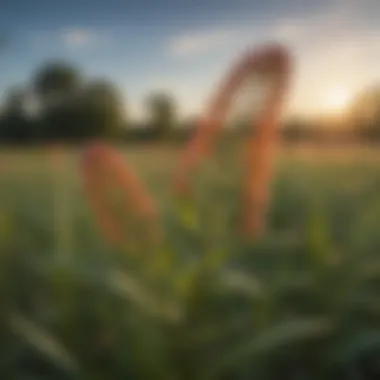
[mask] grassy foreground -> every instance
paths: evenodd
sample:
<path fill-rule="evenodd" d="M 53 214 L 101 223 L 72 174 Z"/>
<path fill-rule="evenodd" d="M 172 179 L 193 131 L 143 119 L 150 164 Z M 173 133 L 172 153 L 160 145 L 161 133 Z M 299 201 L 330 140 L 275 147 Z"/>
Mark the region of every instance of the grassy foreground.
<path fill-rule="evenodd" d="M 0 180 L 1 310 L 0 333 L 0 379 L 111 379 L 216 380 L 277 379 L 380 379 L 380 175 L 376 164 L 369 162 L 334 162 L 325 158 L 303 161 L 280 157 L 278 175 L 274 184 L 272 206 L 266 234 L 254 244 L 243 243 L 235 234 L 239 211 L 239 183 L 242 175 L 238 161 L 227 155 L 206 167 L 197 180 L 197 197 L 193 204 L 175 204 L 167 193 L 168 178 L 175 164 L 176 152 L 153 153 L 149 149 L 127 152 L 127 156 L 158 201 L 166 234 L 165 243 L 158 247 L 145 247 L 144 234 L 131 233 L 124 249 L 114 250 L 102 239 L 81 187 L 77 158 L 70 154 L 60 171 L 52 171 L 50 160 L 42 152 L 3 154 Z M 126 215 L 126 224 L 133 217 Z"/>

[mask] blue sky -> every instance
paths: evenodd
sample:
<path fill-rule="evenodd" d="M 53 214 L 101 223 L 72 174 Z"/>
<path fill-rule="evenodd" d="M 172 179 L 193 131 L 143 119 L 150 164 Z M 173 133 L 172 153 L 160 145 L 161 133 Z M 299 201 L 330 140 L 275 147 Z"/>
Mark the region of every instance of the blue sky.
<path fill-rule="evenodd" d="M 26 83 L 37 66 L 47 59 L 63 58 L 82 68 L 87 76 L 108 76 L 117 83 L 124 95 L 132 116 L 140 117 L 143 98 L 152 90 L 160 89 L 173 92 L 178 99 L 181 113 L 185 115 L 201 112 L 207 99 L 233 59 L 248 47 L 274 40 L 280 41 L 290 48 L 296 62 L 294 79 L 287 112 L 305 114 L 333 111 L 362 88 L 374 82 L 380 82 L 380 0 L 275 0 L 271 1 L 239 0 L 154 0 L 148 1 L 106 0 L 9 0 L 0 2 L 0 30 L 9 36 L 8 45 L 0 52 L 0 90 L 2 95 L 9 86 Z"/>

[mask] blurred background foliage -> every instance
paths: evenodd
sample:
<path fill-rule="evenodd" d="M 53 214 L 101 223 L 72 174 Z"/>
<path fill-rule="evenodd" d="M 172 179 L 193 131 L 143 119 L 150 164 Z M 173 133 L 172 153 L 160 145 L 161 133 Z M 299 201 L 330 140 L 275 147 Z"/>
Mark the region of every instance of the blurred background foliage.
<path fill-rule="evenodd" d="M 180 106 L 175 94 L 157 90 L 147 94 L 143 104 L 146 117 L 141 121 L 132 120 L 128 113 L 128 99 L 124 99 L 115 82 L 108 78 L 88 78 L 84 70 L 66 61 L 54 60 L 44 63 L 33 72 L 28 84 L 8 88 L 2 107 L 0 118 L 0 142 L 4 145 L 39 145 L 53 141 L 73 144 L 95 137 L 109 138 L 122 143 L 169 141 L 180 142 L 188 139 L 196 125 L 197 117 L 189 119 L 183 118 L 179 112 Z M 380 122 L 380 87 L 375 83 L 356 95 L 343 119 L 287 117 L 284 121 L 281 129 L 284 140 L 291 143 L 310 142 L 316 143 L 331 142 L 340 143 L 349 141 L 376 142 L 379 136 Z M 232 122 L 238 128 L 228 128 L 228 134 L 245 135 L 244 121 L 237 119 Z"/>

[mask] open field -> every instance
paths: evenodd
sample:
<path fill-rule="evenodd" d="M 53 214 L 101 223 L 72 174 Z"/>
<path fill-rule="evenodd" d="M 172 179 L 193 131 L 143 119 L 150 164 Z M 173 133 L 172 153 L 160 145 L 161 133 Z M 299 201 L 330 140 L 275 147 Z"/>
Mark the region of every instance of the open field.
<path fill-rule="evenodd" d="M 141 147 L 125 149 L 125 154 L 160 206 L 166 241 L 164 247 L 144 248 L 144 236 L 136 235 L 133 248 L 127 244 L 124 248 L 114 249 L 102 238 L 82 189 L 77 155 L 71 150 L 53 165 L 50 155 L 41 150 L 1 152 L 0 189 L 0 243 L 2 255 L 2 285 L 0 333 L 0 378 L 9 379 L 84 379 L 172 379 L 201 380 L 290 379 L 351 379 L 359 373 L 362 379 L 379 379 L 380 335 L 379 270 L 380 174 L 377 161 L 380 156 L 374 149 L 321 150 L 284 148 L 278 158 L 278 167 L 267 233 L 254 245 L 243 243 L 235 234 L 240 207 L 239 186 L 242 175 L 239 160 L 229 153 L 206 165 L 197 182 L 200 194 L 193 204 L 184 206 L 174 202 L 166 192 L 179 152 L 176 148 Z"/>

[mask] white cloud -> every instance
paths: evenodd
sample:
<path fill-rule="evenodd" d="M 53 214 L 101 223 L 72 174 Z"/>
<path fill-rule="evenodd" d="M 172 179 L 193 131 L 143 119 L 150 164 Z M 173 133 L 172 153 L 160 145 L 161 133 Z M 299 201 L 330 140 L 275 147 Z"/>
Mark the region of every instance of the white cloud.
<path fill-rule="evenodd" d="M 291 21 L 287 22 L 285 22 L 275 26 L 271 34 L 272 34 L 272 38 L 276 39 L 277 40 L 282 40 L 294 42 L 296 39 L 297 41 L 300 36 L 300 27 L 297 22 Z"/>
<path fill-rule="evenodd" d="M 196 55 L 214 50 L 219 48 L 227 43 L 231 43 L 236 35 L 236 32 L 231 30 L 210 30 L 212 31 L 195 32 L 181 35 L 170 40 L 168 44 L 168 50 L 171 55 L 182 57 L 186 57 Z"/>
<path fill-rule="evenodd" d="M 78 48 L 98 45 L 103 39 L 97 34 L 89 30 L 77 28 L 72 28 L 65 30 L 61 33 L 61 38 L 65 46 L 72 48 Z"/>

